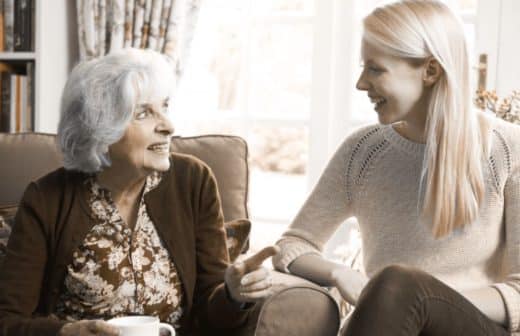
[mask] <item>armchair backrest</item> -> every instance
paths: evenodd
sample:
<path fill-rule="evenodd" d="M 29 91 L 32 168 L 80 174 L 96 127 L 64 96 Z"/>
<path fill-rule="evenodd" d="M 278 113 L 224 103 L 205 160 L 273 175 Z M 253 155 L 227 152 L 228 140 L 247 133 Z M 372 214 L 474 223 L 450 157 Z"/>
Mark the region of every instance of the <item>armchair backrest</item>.
<path fill-rule="evenodd" d="M 227 221 L 239 218 L 248 218 L 247 202 L 248 198 L 248 150 L 246 142 L 241 137 L 222 135 L 205 135 L 193 137 L 173 137 L 172 142 L 172 151 L 193 155 L 208 164 L 215 174 L 219 188 L 225 220 Z M 63 161 L 55 143 L 56 136 L 51 134 L 33 133 L 0 133 L 0 207 L 18 204 L 27 185 L 32 181 L 61 166 Z"/>

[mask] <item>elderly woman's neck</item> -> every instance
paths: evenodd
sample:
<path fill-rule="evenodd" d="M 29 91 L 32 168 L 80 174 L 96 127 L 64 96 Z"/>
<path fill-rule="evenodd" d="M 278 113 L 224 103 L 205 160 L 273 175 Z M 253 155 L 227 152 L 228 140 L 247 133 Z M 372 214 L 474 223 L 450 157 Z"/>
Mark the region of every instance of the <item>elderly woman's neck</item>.
<path fill-rule="evenodd" d="M 114 202 L 118 203 L 122 200 L 135 200 L 141 192 L 144 186 L 147 176 L 142 174 L 134 174 L 130 169 L 114 169 L 110 167 L 104 170 L 97 175 L 97 183 L 102 187 L 108 189 L 111 193 Z"/>

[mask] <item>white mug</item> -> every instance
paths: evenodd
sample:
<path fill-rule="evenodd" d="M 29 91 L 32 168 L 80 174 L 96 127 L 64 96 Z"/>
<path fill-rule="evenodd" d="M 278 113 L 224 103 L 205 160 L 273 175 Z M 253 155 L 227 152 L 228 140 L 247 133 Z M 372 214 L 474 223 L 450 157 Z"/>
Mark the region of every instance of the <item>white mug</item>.
<path fill-rule="evenodd" d="M 162 328 L 169 330 L 172 336 L 175 336 L 175 332 L 174 328 L 170 325 L 165 323 L 161 323 L 158 317 L 152 316 L 127 316 L 112 319 L 106 322 L 112 325 L 117 326 L 121 332 L 120 336 L 159 336 L 160 330 Z"/>

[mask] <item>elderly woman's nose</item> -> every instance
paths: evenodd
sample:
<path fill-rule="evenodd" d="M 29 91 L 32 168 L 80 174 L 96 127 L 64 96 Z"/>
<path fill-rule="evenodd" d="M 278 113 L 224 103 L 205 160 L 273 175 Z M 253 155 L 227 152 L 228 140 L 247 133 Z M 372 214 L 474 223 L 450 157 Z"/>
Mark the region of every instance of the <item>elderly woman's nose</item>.
<path fill-rule="evenodd" d="M 157 126 L 156 127 L 156 131 L 162 133 L 166 135 L 172 135 L 174 132 L 174 127 L 172 123 L 167 116 L 163 115 L 160 120 Z"/>

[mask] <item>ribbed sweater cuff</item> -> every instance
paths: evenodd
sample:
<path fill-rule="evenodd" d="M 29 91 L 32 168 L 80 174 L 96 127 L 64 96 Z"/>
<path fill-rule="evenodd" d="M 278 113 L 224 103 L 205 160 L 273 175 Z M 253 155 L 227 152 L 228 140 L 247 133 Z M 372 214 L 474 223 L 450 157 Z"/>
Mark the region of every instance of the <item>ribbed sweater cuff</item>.
<path fill-rule="evenodd" d="M 321 255 L 320 251 L 311 245 L 302 241 L 290 238 L 286 238 L 281 240 L 276 243 L 281 249 L 280 253 L 272 258 L 273 266 L 278 270 L 286 273 L 290 273 L 288 267 L 295 259 L 303 255 L 310 254 L 314 254 Z"/>
<path fill-rule="evenodd" d="M 508 327 L 511 332 L 516 332 L 520 331 L 520 294 L 513 288 L 507 284 L 503 283 L 499 283 L 491 285 L 498 290 L 505 304 L 508 316 Z"/>

